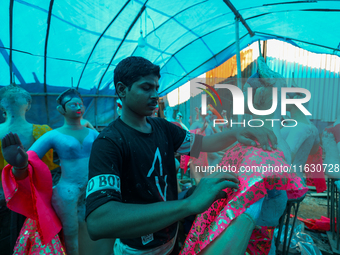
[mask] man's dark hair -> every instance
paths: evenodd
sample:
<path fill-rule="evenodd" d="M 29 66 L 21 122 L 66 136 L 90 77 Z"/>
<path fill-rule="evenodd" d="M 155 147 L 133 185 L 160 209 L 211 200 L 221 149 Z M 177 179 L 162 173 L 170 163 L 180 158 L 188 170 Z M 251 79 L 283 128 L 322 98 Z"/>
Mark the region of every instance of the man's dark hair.
<path fill-rule="evenodd" d="M 160 68 L 158 65 L 154 65 L 152 62 L 142 57 L 133 56 L 126 58 L 119 62 L 114 71 L 114 83 L 116 90 L 117 82 L 122 82 L 130 90 L 133 83 L 144 77 L 152 74 L 156 76 L 161 77 L 160 72 Z"/>
<path fill-rule="evenodd" d="M 83 100 L 80 93 L 75 89 L 74 88 L 70 88 L 60 94 L 56 100 L 58 105 L 61 105 L 64 109 L 66 111 L 65 107 L 66 103 L 72 100 L 72 98 L 77 97 L 81 99 L 83 102 Z"/>

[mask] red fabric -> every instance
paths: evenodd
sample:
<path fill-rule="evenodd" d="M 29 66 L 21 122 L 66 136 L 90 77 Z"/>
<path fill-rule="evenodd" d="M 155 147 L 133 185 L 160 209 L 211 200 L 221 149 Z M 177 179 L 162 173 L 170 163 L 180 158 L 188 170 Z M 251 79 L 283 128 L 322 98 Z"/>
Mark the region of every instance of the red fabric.
<path fill-rule="evenodd" d="M 309 167 L 309 168 L 308 172 L 306 169 L 305 173 L 307 178 L 307 185 L 311 186 L 315 186 L 316 188 L 317 193 L 321 193 L 327 189 L 324 171 L 322 157 L 322 149 L 320 145 L 317 153 L 313 155 L 309 155 L 309 156 L 306 163 Z M 316 169 L 312 169 L 312 165 L 314 165 Z M 320 169 L 320 172 L 313 170 L 317 170 Z"/>
<path fill-rule="evenodd" d="M 257 226 L 253 231 L 249 241 L 249 243 L 246 250 L 246 253 L 251 254 L 261 255 L 265 255 L 269 254 L 271 247 L 272 241 L 274 234 L 275 227 Z"/>
<path fill-rule="evenodd" d="M 181 159 L 180 166 L 181 169 L 184 169 L 184 173 L 186 173 L 188 167 L 189 159 L 190 161 L 190 156 L 185 155 L 181 155 Z"/>
<path fill-rule="evenodd" d="M 298 217 L 296 218 L 303 222 L 304 222 L 306 226 L 310 229 L 315 230 L 322 231 L 327 232 L 325 231 L 330 231 L 330 218 L 328 218 L 323 216 L 322 215 L 320 219 L 304 219 L 300 217 Z M 295 216 L 291 214 L 290 216 L 291 218 Z M 336 224 L 335 226 L 335 231 L 336 229 Z"/>
<path fill-rule="evenodd" d="M 180 123 L 173 121 L 174 122 L 170 122 L 173 124 L 183 129 L 183 128 L 180 124 Z"/>
<path fill-rule="evenodd" d="M 228 188 L 224 190 L 227 194 L 227 199 L 221 199 L 214 202 L 205 212 L 198 214 L 195 220 L 182 248 L 181 255 L 192 255 L 197 254 L 202 250 L 228 227 L 231 221 L 246 211 L 248 207 L 265 196 L 268 190 L 276 189 L 289 191 L 292 198 L 299 198 L 309 190 L 295 173 L 290 173 L 283 171 L 268 172 L 245 171 L 245 167 L 255 166 L 259 167 L 272 165 L 278 169 L 282 166 L 289 170 L 290 166 L 285 161 L 284 156 L 282 151 L 277 150 L 269 152 L 256 147 L 246 146 L 238 144 L 226 152 L 220 164 L 221 167 L 225 167 L 234 166 L 239 175 L 239 189 L 235 192 Z"/>
<path fill-rule="evenodd" d="M 339 143 L 340 141 L 340 124 L 338 124 L 335 126 L 324 129 L 328 132 L 333 134 L 335 138 L 336 143 Z"/>
<path fill-rule="evenodd" d="M 52 192 L 52 180 L 50 171 L 46 165 L 40 160 L 36 153 L 32 151 L 28 151 L 29 160 L 28 173 L 28 177 L 23 180 L 16 180 L 12 172 L 12 166 L 10 165 L 5 166 L 2 172 L 2 182 L 6 200 L 7 202 L 7 207 L 11 210 L 21 214 L 37 222 L 37 229 L 43 243 L 46 244 L 50 242 L 60 231 L 62 229 L 62 225 L 51 204 Z"/>

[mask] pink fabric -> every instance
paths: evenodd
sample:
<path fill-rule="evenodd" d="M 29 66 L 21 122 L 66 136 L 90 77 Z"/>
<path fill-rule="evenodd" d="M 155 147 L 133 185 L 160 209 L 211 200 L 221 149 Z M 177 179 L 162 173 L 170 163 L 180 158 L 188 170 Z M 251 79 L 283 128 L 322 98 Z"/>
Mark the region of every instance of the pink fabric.
<path fill-rule="evenodd" d="M 32 151 L 28 151 L 29 160 L 28 173 L 28 177 L 23 180 L 16 180 L 12 172 L 12 165 L 6 165 L 2 172 L 2 183 L 7 203 L 7 207 L 11 210 L 21 214 L 37 222 L 37 226 L 36 228 L 41 238 L 43 244 L 50 243 L 53 238 L 59 233 L 62 228 L 62 225 L 51 204 L 52 192 L 52 180 L 50 171 L 46 165 L 40 160 L 36 153 Z"/>
<path fill-rule="evenodd" d="M 327 188 L 324 171 L 322 157 L 323 152 L 321 146 L 319 146 L 317 153 L 313 155 L 309 155 L 309 156 L 306 163 L 309 167 L 309 171 L 305 171 L 306 176 L 307 180 L 307 185 L 311 186 L 315 186 L 316 188 L 317 193 L 320 193 L 326 190 Z M 313 164 L 315 167 L 315 172 L 312 166 Z M 320 169 L 321 171 L 319 172 L 316 170 Z"/>
<path fill-rule="evenodd" d="M 21 230 L 15 246 L 13 254 L 18 255 L 32 255 L 37 254 L 52 255 L 56 254 L 61 255 L 66 255 L 65 249 L 62 244 L 59 238 L 58 234 L 47 244 L 43 245 L 39 234 L 37 230 L 37 221 L 27 218 Z"/>
<path fill-rule="evenodd" d="M 183 128 L 180 124 L 180 123 L 173 121 L 174 122 L 170 122 L 173 124 L 183 129 Z"/>
<path fill-rule="evenodd" d="M 181 254 L 197 254 L 203 249 L 228 227 L 231 221 L 240 215 L 251 205 L 266 195 L 268 190 L 276 189 L 290 191 L 291 198 L 298 198 L 307 192 L 307 188 L 299 177 L 295 173 L 277 172 L 270 173 L 268 172 L 258 173 L 253 171 L 247 172 L 241 172 L 245 167 L 269 165 L 280 168 L 280 166 L 290 167 L 285 161 L 284 156 L 282 151 L 276 150 L 271 152 L 265 151 L 260 148 L 237 144 L 225 153 L 225 155 L 220 164 L 221 167 L 234 166 L 239 175 L 240 184 L 239 189 L 235 192 L 229 188 L 224 190 L 227 194 L 227 199 L 222 199 L 215 201 L 207 211 L 197 216 L 182 248 Z"/>

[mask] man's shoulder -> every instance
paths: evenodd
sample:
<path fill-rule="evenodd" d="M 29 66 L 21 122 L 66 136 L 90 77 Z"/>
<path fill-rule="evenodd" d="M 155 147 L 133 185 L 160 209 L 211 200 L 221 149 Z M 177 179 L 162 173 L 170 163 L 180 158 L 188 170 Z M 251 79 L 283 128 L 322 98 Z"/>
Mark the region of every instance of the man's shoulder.
<path fill-rule="evenodd" d="M 149 122 L 152 124 L 160 126 L 163 128 L 170 128 L 176 126 L 181 128 L 182 130 L 182 128 L 178 122 L 178 125 L 174 124 L 175 123 L 170 122 L 165 119 L 159 117 L 151 118 L 153 117 L 148 117 Z"/>
<path fill-rule="evenodd" d="M 120 124 L 118 119 L 112 121 L 108 126 L 101 131 L 97 138 L 99 139 L 102 138 L 108 138 L 111 140 L 116 140 L 118 137 L 118 139 L 122 137 L 124 133 L 123 131 L 123 127 Z"/>
<path fill-rule="evenodd" d="M 158 117 L 147 117 L 147 119 L 148 119 L 150 123 L 154 123 L 160 125 L 167 125 L 169 122 L 166 120 L 162 118 Z"/>

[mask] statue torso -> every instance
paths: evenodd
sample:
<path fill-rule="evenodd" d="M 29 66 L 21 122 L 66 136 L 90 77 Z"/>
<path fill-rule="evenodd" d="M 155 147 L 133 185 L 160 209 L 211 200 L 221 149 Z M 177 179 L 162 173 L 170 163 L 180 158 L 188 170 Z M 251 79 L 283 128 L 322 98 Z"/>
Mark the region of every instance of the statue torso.
<path fill-rule="evenodd" d="M 12 124 L 4 123 L 0 125 L 0 137 L 1 139 L 7 134 L 11 132 L 14 133 L 18 134 L 19 137 L 26 151 L 30 148 L 35 141 L 33 134 L 33 126 L 34 125 L 27 122 L 19 125 L 17 124 Z"/>

